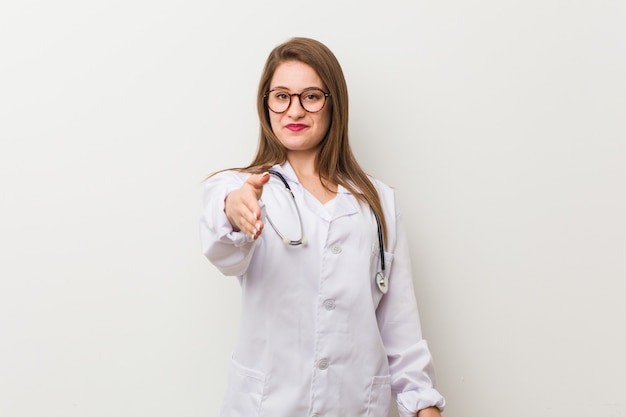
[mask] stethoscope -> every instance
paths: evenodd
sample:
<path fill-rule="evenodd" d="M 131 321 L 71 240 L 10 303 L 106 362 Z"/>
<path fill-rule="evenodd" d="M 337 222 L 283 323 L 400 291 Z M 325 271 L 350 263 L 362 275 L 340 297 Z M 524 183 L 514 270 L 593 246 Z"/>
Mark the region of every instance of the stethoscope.
<path fill-rule="evenodd" d="M 294 195 L 287 181 L 282 174 L 274 170 L 268 170 L 269 174 L 273 175 L 279 179 L 284 185 L 290 196 L 295 208 L 299 222 L 299 238 L 292 240 L 287 238 L 280 232 L 267 213 L 265 216 L 268 222 L 277 234 L 285 244 L 292 246 L 306 245 L 307 243 L 306 239 L 304 239 L 304 231 L 302 217 Z M 388 291 L 388 279 L 386 276 L 385 269 L 384 244 L 381 221 L 374 211 L 372 211 L 377 224 L 381 270 L 376 274 L 374 279 L 378 288 L 382 294 L 386 294 Z"/>

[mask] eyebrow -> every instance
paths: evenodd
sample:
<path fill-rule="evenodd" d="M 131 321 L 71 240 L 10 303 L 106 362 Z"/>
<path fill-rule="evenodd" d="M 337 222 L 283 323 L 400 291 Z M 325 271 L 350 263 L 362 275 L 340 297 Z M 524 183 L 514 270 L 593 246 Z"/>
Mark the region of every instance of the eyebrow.
<path fill-rule="evenodd" d="M 300 91 L 303 91 L 301 92 L 307 91 L 313 89 L 317 89 L 323 91 L 325 90 L 321 87 L 313 86 L 310 87 L 307 87 Z M 272 88 L 269 89 L 272 90 L 279 89 L 288 91 L 292 91 L 287 87 L 283 86 L 276 86 Z"/>

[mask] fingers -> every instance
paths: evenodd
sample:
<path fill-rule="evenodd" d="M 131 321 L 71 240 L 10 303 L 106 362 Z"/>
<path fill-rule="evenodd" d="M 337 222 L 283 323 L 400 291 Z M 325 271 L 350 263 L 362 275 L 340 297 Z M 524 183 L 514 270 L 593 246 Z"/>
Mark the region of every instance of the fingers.
<path fill-rule="evenodd" d="M 247 192 L 243 188 L 232 192 L 228 195 L 225 201 L 225 213 L 234 230 L 243 232 L 254 239 L 258 238 L 263 229 L 263 222 L 259 219 L 260 215 L 260 207 L 253 193 Z"/>
<path fill-rule="evenodd" d="M 234 219 L 237 226 L 238 230 L 246 234 L 255 240 L 259 237 L 263 230 L 264 226 L 263 222 L 259 218 L 252 210 L 248 209 L 242 209 L 239 213 Z"/>
<path fill-rule="evenodd" d="M 242 188 L 249 187 L 250 191 L 254 197 L 251 196 L 250 199 L 246 200 L 245 203 L 252 212 L 255 218 L 255 221 L 259 219 L 261 214 L 260 205 L 259 207 L 258 201 L 261 198 L 264 184 L 268 182 L 271 175 L 267 172 L 262 174 L 254 174 L 249 177 L 246 182 Z"/>

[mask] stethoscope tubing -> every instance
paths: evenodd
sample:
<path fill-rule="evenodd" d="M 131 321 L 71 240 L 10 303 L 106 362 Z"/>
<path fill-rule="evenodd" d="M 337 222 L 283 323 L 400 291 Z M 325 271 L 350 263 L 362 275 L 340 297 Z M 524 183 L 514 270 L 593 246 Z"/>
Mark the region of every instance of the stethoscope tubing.
<path fill-rule="evenodd" d="M 305 244 L 307 242 L 304 238 L 304 229 L 301 215 L 298 204 L 296 202 L 294 194 L 284 176 L 278 172 L 274 170 L 267 171 L 281 180 L 289 193 L 295 207 L 299 222 L 300 234 L 300 238 L 296 240 L 287 239 L 278 229 L 271 219 L 270 216 L 266 215 L 267 220 L 275 231 L 283 241 L 285 243 L 291 246 L 296 246 Z"/>
<path fill-rule="evenodd" d="M 281 181 L 288 191 L 296 209 L 298 217 L 300 229 L 300 238 L 295 240 L 287 239 L 278 229 L 272 221 L 270 217 L 266 215 L 268 221 L 274 230 L 283 241 L 285 243 L 291 246 L 296 246 L 305 244 L 303 223 L 301 214 L 293 192 L 287 181 L 282 174 L 274 170 L 268 170 L 269 174 L 273 175 Z M 373 214 L 377 224 L 377 230 L 381 268 L 381 270 L 376 274 L 375 279 L 377 285 L 380 291 L 385 295 L 388 289 L 387 284 L 387 278 L 385 274 L 385 270 L 384 241 L 381 222 L 377 214 L 372 209 L 372 214 Z"/>

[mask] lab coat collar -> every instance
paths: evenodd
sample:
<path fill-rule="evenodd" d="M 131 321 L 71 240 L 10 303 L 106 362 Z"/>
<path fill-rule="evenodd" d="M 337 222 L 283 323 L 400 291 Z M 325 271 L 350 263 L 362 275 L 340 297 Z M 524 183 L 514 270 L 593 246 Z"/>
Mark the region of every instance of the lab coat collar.
<path fill-rule="evenodd" d="M 288 161 L 286 161 L 282 164 L 277 164 L 272 167 L 272 169 L 278 172 L 283 175 L 288 182 L 292 182 L 300 185 L 297 175 Z M 337 194 L 345 194 L 349 195 L 352 194 L 350 191 L 341 185 L 338 185 Z"/>
<path fill-rule="evenodd" d="M 338 184 L 337 196 L 335 197 L 334 208 L 330 214 L 319 201 L 307 201 L 310 199 L 306 198 L 307 206 L 320 217 L 330 222 L 340 217 L 354 214 L 359 211 L 359 203 L 356 198 L 351 198 L 352 193 L 348 189 Z M 300 185 L 299 181 L 295 172 L 287 160 L 286 161 L 282 164 L 275 165 L 271 168 L 284 176 L 287 181 Z"/>

